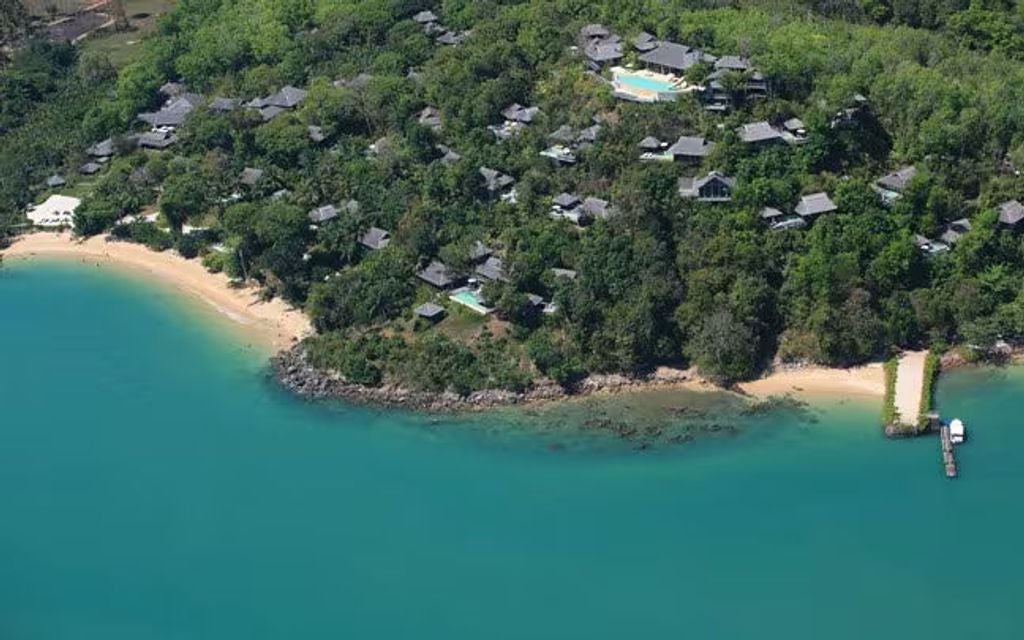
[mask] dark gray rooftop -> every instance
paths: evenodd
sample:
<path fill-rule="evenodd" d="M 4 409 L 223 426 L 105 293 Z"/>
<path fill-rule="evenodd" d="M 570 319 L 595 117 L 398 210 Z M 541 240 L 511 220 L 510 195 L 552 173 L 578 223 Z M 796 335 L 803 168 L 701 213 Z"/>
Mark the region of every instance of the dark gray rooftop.
<path fill-rule="evenodd" d="M 414 314 L 420 317 L 428 319 L 435 319 L 439 318 L 445 314 L 445 308 L 432 302 L 427 302 L 417 306 L 414 310 Z"/>
<path fill-rule="evenodd" d="M 612 212 L 612 207 L 608 201 L 594 197 L 586 197 L 579 207 L 582 214 L 594 218 L 607 218 Z"/>
<path fill-rule="evenodd" d="M 604 25 L 597 23 L 584 25 L 580 30 L 579 35 L 583 38 L 604 38 L 609 36 L 610 32 Z"/>
<path fill-rule="evenodd" d="M 658 43 L 656 37 L 647 32 L 642 32 L 634 37 L 632 41 L 633 46 L 639 51 L 644 52 L 650 51 L 657 47 Z"/>
<path fill-rule="evenodd" d="M 702 137 L 685 136 L 681 136 L 676 142 L 667 149 L 667 153 L 674 156 L 696 158 L 703 158 L 708 156 L 713 150 L 716 145 Z"/>
<path fill-rule="evenodd" d="M 648 136 L 643 139 L 638 145 L 641 149 L 653 151 L 660 150 L 663 143 L 657 138 L 652 136 Z"/>
<path fill-rule="evenodd" d="M 885 189 L 899 193 L 903 191 L 909 184 L 916 174 L 916 168 L 913 166 L 907 166 L 880 178 L 876 182 L 877 185 Z"/>
<path fill-rule="evenodd" d="M 264 99 L 265 106 L 275 106 L 284 109 L 290 109 L 299 105 L 306 97 L 308 93 L 306 90 L 300 89 L 290 85 L 284 86 L 278 92 Z"/>
<path fill-rule="evenodd" d="M 621 42 L 617 41 L 601 40 L 594 40 L 586 44 L 583 49 L 584 55 L 590 60 L 597 63 L 603 63 L 612 62 L 621 59 L 624 55 L 622 51 L 622 47 Z"/>
<path fill-rule="evenodd" d="M 1017 199 L 1002 203 L 998 208 L 999 212 L 999 222 L 1004 225 L 1015 226 L 1024 220 L 1024 206 Z"/>
<path fill-rule="evenodd" d="M 554 205 L 564 209 L 568 209 L 577 206 L 582 202 L 578 195 L 571 193 L 564 192 L 555 196 L 552 201 Z"/>
<path fill-rule="evenodd" d="M 154 131 L 141 134 L 137 139 L 137 143 L 139 147 L 160 150 L 165 149 L 177 142 L 177 137 L 170 133 Z"/>
<path fill-rule="evenodd" d="M 802 217 L 808 217 L 830 212 L 836 211 L 838 207 L 834 204 L 826 193 L 819 192 L 803 196 L 794 211 Z"/>
<path fill-rule="evenodd" d="M 528 124 L 532 122 L 535 117 L 540 113 L 539 107 L 525 107 L 517 103 L 515 103 L 502 110 L 501 114 L 506 120 L 520 122 L 524 124 Z"/>
<path fill-rule="evenodd" d="M 678 71 L 686 70 L 702 61 L 702 56 L 701 52 L 686 45 L 671 42 L 663 41 L 658 43 L 657 47 L 639 56 L 639 60 L 647 64 L 655 65 Z"/>
<path fill-rule="evenodd" d="M 503 261 L 499 258 L 495 256 L 491 256 L 483 263 L 478 266 L 475 270 L 476 274 L 486 279 L 496 281 L 508 282 L 509 279 L 504 268 Z"/>
<path fill-rule="evenodd" d="M 383 249 L 389 245 L 391 240 L 390 233 L 383 229 L 376 227 L 370 227 L 359 239 L 360 244 L 370 249 L 375 250 Z"/>
<path fill-rule="evenodd" d="M 715 68 L 719 70 L 736 71 L 742 72 L 751 69 L 750 61 L 745 58 L 733 55 L 726 55 L 719 58 L 715 61 Z"/>
<path fill-rule="evenodd" d="M 484 179 L 486 187 L 489 191 L 493 192 L 502 190 L 514 184 L 515 182 L 514 178 L 498 171 L 487 167 L 480 167 L 479 172 Z"/>
<path fill-rule="evenodd" d="M 263 122 L 269 122 L 285 111 L 284 108 L 274 105 L 268 105 L 259 109 L 258 112 Z"/>
<path fill-rule="evenodd" d="M 757 143 L 783 139 L 781 133 L 765 121 L 743 124 L 740 130 L 741 139 L 745 143 Z"/>
<path fill-rule="evenodd" d="M 311 221 L 318 224 L 328 221 L 337 217 L 339 213 L 336 207 L 329 204 L 311 210 L 308 215 Z"/>
<path fill-rule="evenodd" d="M 440 261 L 434 260 L 423 269 L 416 273 L 417 277 L 434 286 L 440 288 L 446 288 L 452 286 L 456 281 L 456 276 L 449 268 Z"/>

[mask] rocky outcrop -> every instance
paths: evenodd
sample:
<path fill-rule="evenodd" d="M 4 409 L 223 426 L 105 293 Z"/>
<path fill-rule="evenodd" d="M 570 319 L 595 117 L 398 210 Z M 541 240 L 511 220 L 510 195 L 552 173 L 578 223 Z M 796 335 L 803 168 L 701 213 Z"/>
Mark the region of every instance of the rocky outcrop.
<path fill-rule="evenodd" d="M 676 385 L 696 379 L 688 372 L 671 369 L 660 369 L 650 377 L 634 377 L 617 374 L 593 375 L 583 380 L 571 391 L 551 382 L 545 381 L 521 392 L 502 390 L 482 390 L 463 395 L 451 392 L 433 392 L 413 390 L 390 384 L 373 387 L 348 382 L 335 372 L 321 370 L 309 363 L 303 346 L 299 344 L 278 354 L 271 359 L 271 366 L 277 380 L 287 389 L 303 397 L 314 399 L 338 398 L 358 403 L 389 408 L 401 408 L 434 412 L 469 411 L 563 399 L 568 397 L 607 393 L 651 387 Z"/>

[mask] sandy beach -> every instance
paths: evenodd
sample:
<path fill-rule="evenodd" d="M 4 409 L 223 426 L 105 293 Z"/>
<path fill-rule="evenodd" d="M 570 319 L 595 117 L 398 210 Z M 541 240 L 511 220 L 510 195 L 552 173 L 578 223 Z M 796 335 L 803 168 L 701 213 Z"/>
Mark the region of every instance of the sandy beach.
<path fill-rule="evenodd" d="M 21 237 L 1 253 L 6 260 L 21 260 L 36 257 L 59 258 L 122 269 L 129 273 L 159 280 L 198 300 L 228 319 L 256 343 L 270 351 L 284 349 L 313 332 L 306 314 L 278 299 L 267 302 L 260 301 L 255 288 L 232 288 L 226 275 L 208 272 L 198 260 L 187 260 L 170 251 L 155 252 L 141 245 L 125 242 L 109 242 L 100 236 L 81 241 L 76 240 L 68 233 L 39 232 Z M 742 392 L 758 398 L 785 395 L 806 399 L 829 397 L 882 397 L 884 393 L 884 372 L 881 364 L 872 364 L 844 370 L 813 367 L 778 370 L 761 379 L 737 385 Z M 657 387 L 666 383 L 693 390 L 719 390 L 715 386 L 702 381 L 695 371 L 659 370 Z"/>
<path fill-rule="evenodd" d="M 745 393 L 758 397 L 785 395 L 809 399 L 827 396 L 839 398 L 848 397 L 876 397 L 881 398 L 884 394 L 885 380 L 883 365 L 879 362 L 848 369 L 833 369 L 821 367 L 808 367 L 779 370 L 762 379 L 740 384 L 739 388 Z"/>
<path fill-rule="evenodd" d="M 207 272 L 198 259 L 188 260 L 171 251 L 155 252 L 141 245 L 124 242 L 109 242 L 99 236 L 80 241 L 73 238 L 70 233 L 41 232 L 27 235 L 15 240 L 12 246 L 0 253 L 5 260 L 22 260 L 36 257 L 65 259 L 118 268 L 129 273 L 156 279 L 200 301 L 230 320 L 257 344 L 271 351 L 286 348 L 313 331 L 308 318 L 299 310 L 278 299 L 267 302 L 260 301 L 255 288 L 232 288 L 226 275 Z"/>

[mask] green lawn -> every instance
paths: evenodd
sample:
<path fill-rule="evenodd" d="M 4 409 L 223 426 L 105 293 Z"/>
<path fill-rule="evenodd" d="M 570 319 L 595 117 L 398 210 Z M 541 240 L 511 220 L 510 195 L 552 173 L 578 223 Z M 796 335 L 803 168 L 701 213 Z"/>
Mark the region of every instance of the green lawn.
<path fill-rule="evenodd" d="M 155 27 L 157 17 L 167 12 L 173 4 L 173 0 L 125 0 L 125 8 L 131 28 L 124 32 L 107 31 L 94 34 L 84 40 L 82 46 L 85 51 L 93 51 L 105 54 L 118 69 L 132 61 L 134 52 L 139 46 L 140 41 Z"/>

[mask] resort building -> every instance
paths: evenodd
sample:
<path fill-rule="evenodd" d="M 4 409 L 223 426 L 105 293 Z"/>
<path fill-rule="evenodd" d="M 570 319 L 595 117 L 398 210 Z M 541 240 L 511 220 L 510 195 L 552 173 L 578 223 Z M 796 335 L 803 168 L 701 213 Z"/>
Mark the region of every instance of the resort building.
<path fill-rule="evenodd" d="M 735 179 L 724 175 L 716 171 L 712 171 L 705 176 L 696 178 L 684 177 L 679 179 L 679 192 L 681 197 L 688 199 L 693 199 L 699 202 L 727 202 L 732 200 L 732 191 L 735 185 Z"/>
<path fill-rule="evenodd" d="M 913 237 L 913 242 L 917 248 L 928 256 L 932 256 L 949 251 L 950 246 L 944 242 L 932 240 L 916 233 Z"/>
<path fill-rule="evenodd" d="M 826 193 L 822 192 L 802 196 L 795 209 L 795 213 L 804 219 L 813 218 L 819 215 L 827 213 L 835 212 L 838 208 L 829 197 Z"/>
<path fill-rule="evenodd" d="M 487 280 L 505 282 L 509 282 L 509 278 L 506 273 L 502 259 L 495 256 L 489 256 L 483 263 L 476 267 L 475 274 Z"/>
<path fill-rule="evenodd" d="M 270 121 L 285 111 L 293 109 L 303 102 L 309 93 L 305 90 L 286 85 L 277 92 L 263 98 L 256 98 L 245 104 L 246 108 L 254 110 L 258 113 L 263 122 Z"/>
<path fill-rule="evenodd" d="M 998 218 L 1000 225 L 1009 228 L 1016 228 L 1024 218 L 1024 206 L 1017 200 L 1013 200 L 1002 203 L 998 208 L 999 216 Z"/>
<path fill-rule="evenodd" d="M 416 317 L 421 318 L 429 322 L 439 322 L 446 314 L 444 307 L 431 302 L 426 302 L 414 308 L 413 312 Z"/>
<path fill-rule="evenodd" d="M 204 102 L 203 96 L 193 93 L 182 93 L 168 99 L 159 111 L 150 113 L 140 113 L 137 117 L 155 129 L 167 128 L 174 129 L 183 125 L 187 117 L 193 110 Z"/>
<path fill-rule="evenodd" d="M 379 250 L 387 247 L 391 241 L 391 237 L 389 232 L 383 229 L 376 227 L 372 227 L 359 237 L 359 243 L 363 246 L 371 250 Z"/>
<path fill-rule="evenodd" d="M 571 165 L 576 163 L 577 159 L 572 149 L 564 145 L 552 145 L 552 146 L 540 152 L 539 155 L 555 160 L 558 164 Z"/>
<path fill-rule="evenodd" d="M 165 129 L 166 130 L 156 130 L 144 133 L 135 138 L 138 147 L 156 150 L 163 150 L 176 143 L 178 139 L 176 135 Z"/>
<path fill-rule="evenodd" d="M 58 174 L 55 174 L 50 176 L 46 179 L 45 183 L 48 188 L 58 188 L 66 185 L 66 179 L 62 176 Z"/>
<path fill-rule="evenodd" d="M 435 43 L 446 46 L 455 46 L 462 43 L 465 39 L 469 37 L 470 33 L 469 31 L 462 32 L 446 31 L 435 39 Z"/>
<path fill-rule="evenodd" d="M 577 209 L 579 216 L 579 223 L 584 224 L 599 219 L 605 219 L 614 214 L 615 210 L 613 206 L 607 201 L 596 197 L 586 197 Z"/>
<path fill-rule="evenodd" d="M 940 236 L 940 240 L 944 243 L 951 246 L 956 244 L 962 236 L 970 231 L 972 227 L 970 220 L 966 218 L 960 218 L 949 223 L 943 232 Z"/>
<path fill-rule="evenodd" d="M 335 206 L 329 204 L 318 207 L 310 211 L 308 215 L 309 219 L 315 224 L 321 224 L 337 217 L 340 214 Z"/>
<path fill-rule="evenodd" d="M 114 155 L 115 150 L 113 140 L 112 138 L 108 138 L 91 146 L 86 151 L 86 153 L 100 162 L 105 162 Z"/>
<path fill-rule="evenodd" d="M 702 137 L 690 136 L 680 136 L 677 141 L 666 149 L 665 154 L 675 161 L 692 162 L 700 162 L 709 156 L 715 148 L 715 144 Z"/>
<path fill-rule="evenodd" d="M 783 138 L 787 143 L 795 145 L 807 143 L 808 138 L 806 126 L 801 119 L 795 118 L 790 118 L 783 122 L 781 134 Z"/>
<path fill-rule="evenodd" d="M 97 173 L 102 170 L 102 165 L 98 164 L 94 162 L 89 162 L 80 166 L 78 170 L 81 175 L 93 175 Z"/>
<path fill-rule="evenodd" d="M 487 191 L 492 194 L 505 194 L 515 184 L 515 179 L 499 171 L 486 167 L 480 167 L 479 172 L 484 180 L 484 185 Z"/>
<path fill-rule="evenodd" d="M 680 75 L 697 64 L 711 60 L 699 50 L 685 45 L 667 41 L 659 41 L 655 47 L 640 55 L 637 59 L 648 69 L 666 75 Z"/>
<path fill-rule="evenodd" d="M 421 280 L 439 289 L 448 289 L 455 286 L 464 279 L 451 271 L 444 263 L 434 260 L 423 269 L 417 272 L 416 276 Z"/>
<path fill-rule="evenodd" d="M 653 35 L 646 32 L 642 32 L 632 39 L 632 44 L 635 50 L 642 53 L 651 51 L 658 47 L 658 39 Z"/>
<path fill-rule="evenodd" d="M 598 72 L 611 65 L 616 63 L 624 57 L 621 39 L 618 35 L 611 33 L 605 26 L 598 24 L 589 24 L 582 27 L 578 35 L 578 42 L 589 70 Z"/>
<path fill-rule="evenodd" d="M 876 181 L 873 187 L 876 192 L 880 195 L 884 204 L 890 204 L 900 198 L 915 176 L 917 172 L 915 166 L 907 166 L 880 178 Z"/>
<path fill-rule="evenodd" d="M 739 131 L 740 137 L 743 143 L 756 146 L 772 144 L 784 141 L 782 133 L 773 127 L 766 120 L 742 125 Z"/>
<path fill-rule="evenodd" d="M 777 208 L 771 207 L 763 207 L 759 213 L 759 215 L 763 220 L 767 221 L 771 230 L 801 229 L 807 227 L 807 222 L 803 218 L 796 214 L 787 214 Z"/>

